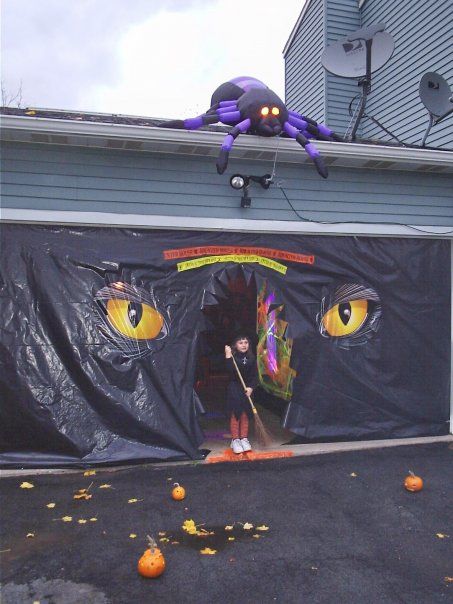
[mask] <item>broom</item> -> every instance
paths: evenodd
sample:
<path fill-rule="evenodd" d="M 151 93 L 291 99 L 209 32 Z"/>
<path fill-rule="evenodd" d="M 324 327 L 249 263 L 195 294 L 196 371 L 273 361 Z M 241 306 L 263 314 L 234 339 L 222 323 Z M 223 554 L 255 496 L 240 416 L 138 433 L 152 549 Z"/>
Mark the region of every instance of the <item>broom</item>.
<path fill-rule="evenodd" d="M 256 435 L 260 445 L 266 448 L 272 444 L 273 440 L 271 436 L 265 427 L 252 400 L 250 396 L 246 396 L 251 406 L 254 418 L 255 430 Z M 232 354 L 232 359 L 239 378 L 244 390 L 247 388 L 233 355 Z"/>

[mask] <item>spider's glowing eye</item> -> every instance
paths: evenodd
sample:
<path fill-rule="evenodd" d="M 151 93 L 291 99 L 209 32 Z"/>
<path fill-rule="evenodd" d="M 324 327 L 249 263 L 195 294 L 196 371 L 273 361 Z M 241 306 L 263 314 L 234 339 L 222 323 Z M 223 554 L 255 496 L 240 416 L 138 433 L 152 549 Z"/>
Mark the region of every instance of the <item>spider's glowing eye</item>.
<path fill-rule="evenodd" d="M 269 107 L 263 107 L 261 110 L 261 114 L 262 116 L 266 116 L 268 115 L 270 110 L 269 111 Z"/>
<path fill-rule="evenodd" d="M 271 113 L 272 111 L 272 115 L 277 116 L 278 116 L 280 112 L 278 107 L 273 107 Z"/>
<path fill-rule="evenodd" d="M 368 311 L 368 300 L 364 299 L 360 299 L 334 305 L 323 317 L 322 321 L 324 328 L 329 335 L 335 337 L 340 337 L 353 334 L 361 327 L 367 317 Z"/>
<path fill-rule="evenodd" d="M 152 339 L 157 337 L 163 327 L 164 321 L 162 315 L 148 304 L 144 303 L 112 298 L 107 301 L 106 308 L 108 321 L 115 329 L 123 335 L 135 339 Z"/>

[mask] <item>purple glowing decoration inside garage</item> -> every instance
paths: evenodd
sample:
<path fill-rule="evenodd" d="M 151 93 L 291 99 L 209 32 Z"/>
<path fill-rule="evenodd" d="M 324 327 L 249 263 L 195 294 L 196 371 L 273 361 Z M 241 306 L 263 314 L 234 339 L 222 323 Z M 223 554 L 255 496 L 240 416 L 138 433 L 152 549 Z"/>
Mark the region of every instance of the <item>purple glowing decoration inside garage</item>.
<path fill-rule="evenodd" d="M 174 120 L 162 123 L 161 127 L 195 130 L 205 125 L 220 123 L 234 126 L 224 139 L 216 164 L 219 175 L 224 173 L 228 164 L 229 154 L 237 137 L 246 133 L 267 137 L 284 135 L 296 140 L 305 150 L 314 163 L 318 172 L 322 177 L 327 178 L 328 172 L 323 160 L 311 139 L 330 141 L 338 141 L 343 140 L 327 127 L 299 113 L 288 110 L 282 100 L 262 82 L 252 77 L 241 76 L 224 83 L 217 88 L 213 94 L 210 107 L 207 112 L 197 117 L 181 120 Z"/>

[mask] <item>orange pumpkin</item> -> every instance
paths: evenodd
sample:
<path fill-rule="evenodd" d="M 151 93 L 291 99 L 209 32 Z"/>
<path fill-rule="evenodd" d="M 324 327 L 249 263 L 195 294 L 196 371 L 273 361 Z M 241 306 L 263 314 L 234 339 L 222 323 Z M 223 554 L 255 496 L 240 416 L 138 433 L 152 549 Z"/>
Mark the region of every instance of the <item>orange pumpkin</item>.
<path fill-rule="evenodd" d="M 423 486 L 423 481 L 421 477 L 417 476 L 411 471 L 410 471 L 408 476 L 405 478 L 404 485 L 407 490 L 411 492 L 416 492 L 422 490 Z"/>
<path fill-rule="evenodd" d="M 165 560 L 161 550 L 157 548 L 155 540 L 148 536 L 149 547 L 142 555 L 138 562 L 138 571 L 141 576 L 148 578 L 157 578 L 165 571 Z"/>
<path fill-rule="evenodd" d="M 172 498 L 177 501 L 182 500 L 185 498 L 186 493 L 184 488 L 177 483 L 175 483 L 172 492 Z"/>

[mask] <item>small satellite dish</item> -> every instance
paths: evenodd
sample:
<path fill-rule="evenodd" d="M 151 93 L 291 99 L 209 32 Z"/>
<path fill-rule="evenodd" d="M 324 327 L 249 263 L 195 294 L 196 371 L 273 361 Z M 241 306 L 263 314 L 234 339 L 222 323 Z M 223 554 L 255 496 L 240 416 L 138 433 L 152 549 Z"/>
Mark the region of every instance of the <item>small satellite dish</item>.
<path fill-rule="evenodd" d="M 394 49 L 394 42 L 392 36 L 386 32 L 376 28 L 380 27 L 385 28 L 385 24 L 378 24 L 357 31 L 350 35 L 325 48 L 321 56 L 321 62 L 325 69 L 333 74 L 348 78 L 362 77 L 366 76 L 367 70 L 367 66 L 366 61 L 367 57 L 366 40 L 372 39 L 371 72 L 374 72 L 383 67 L 392 56 Z"/>
<path fill-rule="evenodd" d="M 362 117 L 366 117 L 365 110 L 367 97 L 371 90 L 371 74 L 385 65 L 392 55 L 394 50 L 394 42 L 392 36 L 385 32 L 385 23 L 377 23 L 358 30 L 330 46 L 326 47 L 321 56 L 321 62 L 325 69 L 333 74 L 348 78 L 359 78 L 359 84 L 362 88 L 361 96 L 355 113 L 345 135 L 345 140 L 355 140 L 357 130 Z M 381 128 L 388 132 L 380 123 Z"/>
<path fill-rule="evenodd" d="M 440 117 L 445 115 L 453 111 L 453 93 L 445 79 L 439 74 L 432 72 L 427 72 L 421 79 L 419 87 L 419 92 L 421 100 L 427 110 L 435 116 Z"/>
<path fill-rule="evenodd" d="M 421 79 L 419 86 L 419 94 L 422 102 L 430 114 L 430 120 L 421 145 L 424 146 L 427 137 L 432 126 L 438 123 L 453 112 L 453 93 L 445 79 L 440 75 L 434 72 L 427 72 Z"/>

